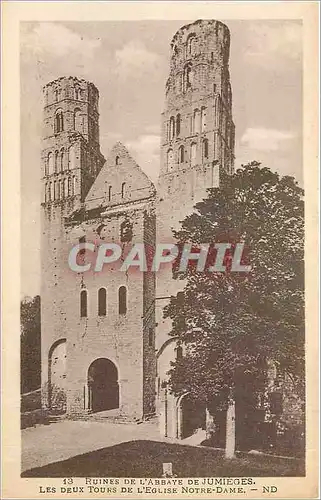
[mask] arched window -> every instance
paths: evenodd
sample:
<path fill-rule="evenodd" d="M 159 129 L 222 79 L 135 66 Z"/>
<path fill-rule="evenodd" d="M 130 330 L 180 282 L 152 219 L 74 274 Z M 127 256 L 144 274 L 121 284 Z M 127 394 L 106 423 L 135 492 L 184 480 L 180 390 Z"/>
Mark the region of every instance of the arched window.
<path fill-rule="evenodd" d="M 182 346 L 178 345 L 175 350 L 176 352 L 176 361 L 178 361 L 182 359 L 183 355 L 183 350 Z"/>
<path fill-rule="evenodd" d="M 176 136 L 179 136 L 181 128 L 181 115 L 179 114 L 177 114 L 176 119 Z"/>
<path fill-rule="evenodd" d="M 82 290 L 80 294 L 80 317 L 87 317 L 88 312 L 87 309 L 87 292 L 86 290 Z"/>
<path fill-rule="evenodd" d="M 57 173 L 59 172 L 60 165 L 59 156 L 59 152 L 57 151 L 56 150 L 55 155 L 54 172 Z"/>
<path fill-rule="evenodd" d="M 191 164 L 192 166 L 196 165 L 196 161 L 197 147 L 196 143 L 192 143 L 191 146 Z"/>
<path fill-rule="evenodd" d="M 65 198 L 66 195 L 65 190 L 65 185 L 64 180 L 61 180 L 60 193 L 60 195 L 61 199 Z"/>
<path fill-rule="evenodd" d="M 72 196 L 72 180 L 69 176 L 68 181 L 68 196 Z"/>
<path fill-rule="evenodd" d="M 120 157 L 118 156 L 116 156 L 115 161 L 115 165 L 120 165 Z"/>
<path fill-rule="evenodd" d="M 112 186 L 109 186 L 108 191 L 108 201 L 111 201 L 112 197 Z"/>
<path fill-rule="evenodd" d="M 50 152 L 48 155 L 48 171 L 49 175 L 52 175 L 54 172 L 54 158 L 53 153 Z"/>
<path fill-rule="evenodd" d="M 195 109 L 193 115 L 193 133 L 195 134 L 200 132 L 200 111 L 197 109 Z"/>
<path fill-rule="evenodd" d="M 55 200 L 59 200 L 60 198 L 60 189 L 59 182 L 55 181 L 54 184 L 54 198 Z"/>
<path fill-rule="evenodd" d="M 59 133 L 63 131 L 64 129 L 64 125 L 63 114 L 62 110 L 58 110 L 55 115 L 55 119 L 54 128 L 55 133 Z"/>
<path fill-rule="evenodd" d="M 126 183 L 124 181 L 121 186 L 121 197 L 124 198 L 125 194 L 126 187 Z"/>
<path fill-rule="evenodd" d="M 75 87 L 75 99 L 78 100 L 79 100 L 79 88 L 77 87 Z"/>
<path fill-rule="evenodd" d="M 54 198 L 54 187 L 52 182 L 50 182 L 49 189 L 49 201 L 52 201 Z"/>
<path fill-rule="evenodd" d="M 207 131 L 206 130 L 206 109 L 207 108 L 203 107 L 201 109 L 201 132 Z"/>
<path fill-rule="evenodd" d="M 63 172 L 64 170 L 64 160 L 65 154 L 64 156 L 64 151 L 62 148 L 60 156 L 60 171 Z"/>
<path fill-rule="evenodd" d="M 167 171 L 171 171 L 173 169 L 174 163 L 174 156 L 172 148 L 167 151 Z"/>
<path fill-rule="evenodd" d="M 107 296 L 106 289 L 104 288 L 100 288 L 98 291 L 98 315 L 101 316 L 106 316 L 107 310 Z"/>
<path fill-rule="evenodd" d="M 82 133 L 83 131 L 83 118 L 81 114 L 81 110 L 78 108 L 77 107 L 74 111 L 74 130 Z"/>
<path fill-rule="evenodd" d="M 185 146 L 181 145 L 178 150 L 178 163 L 184 163 L 184 147 Z"/>
<path fill-rule="evenodd" d="M 127 312 L 127 290 L 125 286 L 121 286 L 118 291 L 119 307 L 119 315 L 125 315 Z"/>
<path fill-rule="evenodd" d="M 202 145 L 203 149 L 202 154 L 203 152 L 203 159 L 208 159 L 209 153 L 208 148 L 209 144 L 208 143 L 208 139 L 204 139 Z"/>
<path fill-rule="evenodd" d="M 69 169 L 73 169 L 76 168 L 76 154 L 75 145 L 72 145 L 69 149 Z"/>
<path fill-rule="evenodd" d="M 169 130 L 169 140 L 172 140 L 174 138 L 175 134 L 175 119 L 172 115 L 172 117 L 170 117 Z"/>
<path fill-rule="evenodd" d="M 68 178 L 65 178 L 64 181 L 64 194 L 66 198 L 69 195 L 68 190 Z"/>
<path fill-rule="evenodd" d="M 183 91 L 186 92 L 190 87 L 191 89 L 192 77 L 192 69 L 190 65 L 186 65 L 188 66 L 185 66 L 183 76 Z"/>
<path fill-rule="evenodd" d="M 192 35 L 188 38 L 187 43 L 187 56 L 192 55 L 194 55 L 196 51 L 196 39 L 195 35 Z"/>

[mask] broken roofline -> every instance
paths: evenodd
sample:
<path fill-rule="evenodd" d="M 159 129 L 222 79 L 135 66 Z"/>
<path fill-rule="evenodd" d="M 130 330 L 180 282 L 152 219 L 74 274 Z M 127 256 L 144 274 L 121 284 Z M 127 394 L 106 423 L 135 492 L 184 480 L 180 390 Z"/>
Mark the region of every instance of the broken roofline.
<path fill-rule="evenodd" d="M 179 246 L 171 243 L 159 243 L 154 247 L 150 245 L 142 243 L 135 243 L 125 256 L 125 244 L 109 243 L 103 243 L 99 245 L 88 242 L 76 244 L 69 252 L 68 261 L 69 268 L 76 273 L 83 273 L 92 270 L 96 272 L 101 272 L 105 264 L 121 262 L 119 270 L 126 273 L 130 268 L 144 272 L 150 271 L 155 272 L 159 271 L 162 264 L 170 264 L 179 261 L 178 272 L 185 272 L 190 261 L 196 264 L 196 271 L 201 272 L 225 272 L 229 270 L 233 272 L 250 272 L 252 266 L 241 264 L 244 247 L 244 242 L 234 244 L 230 243 L 224 243 L 202 244 L 194 245 L 190 243 L 185 243 L 180 250 Z M 214 261 L 214 265 L 205 265 L 212 250 L 216 252 Z M 227 251 L 234 248 L 233 256 L 230 259 L 229 266 L 227 266 Z M 93 259 L 84 259 L 84 253 L 88 251 Z M 93 260 L 95 260 L 95 265 L 92 269 Z"/>

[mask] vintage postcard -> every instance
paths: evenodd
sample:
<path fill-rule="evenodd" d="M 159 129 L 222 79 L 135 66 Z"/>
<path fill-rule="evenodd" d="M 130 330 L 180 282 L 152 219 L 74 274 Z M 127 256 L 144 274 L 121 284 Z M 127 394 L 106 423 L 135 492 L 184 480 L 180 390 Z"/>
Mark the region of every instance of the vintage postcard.
<path fill-rule="evenodd" d="M 100 2 L 3 2 L 3 213 L 2 446 L 2 499 L 144 498 L 318 498 L 319 379 L 318 334 L 318 2 Z"/>

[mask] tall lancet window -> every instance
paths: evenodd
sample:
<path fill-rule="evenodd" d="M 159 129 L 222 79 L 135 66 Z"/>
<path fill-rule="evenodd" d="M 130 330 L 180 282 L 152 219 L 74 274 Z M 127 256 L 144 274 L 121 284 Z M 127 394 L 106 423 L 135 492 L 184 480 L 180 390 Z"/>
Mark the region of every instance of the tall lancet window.
<path fill-rule="evenodd" d="M 169 128 L 169 140 L 173 140 L 173 139 L 175 135 L 175 119 L 172 115 L 172 117 L 170 117 Z"/>
<path fill-rule="evenodd" d="M 100 288 L 98 291 L 98 316 L 106 316 L 107 312 L 107 296 L 106 289 L 104 288 Z"/>
<path fill-rule="evenodd" d="M 83 132 L 83 118 L 81 114 L 81 110 L 78 108 L 76 108 L 74 112 L 74 130 L 77 131 L 81 133 Z"/>
<path fill-rule="evenodd" d="M 87 292 L 86 290 L 82 290 L 80 294 L 80 317 L 86 317 L 88 316 L 87 299 Z"/>
<path fill-rule="evenodd" d="M 185 66 L 183 76 L 183 91 L 186 92 L 192 85 L 192 69 L 190 65 L 191 64 L 189 64 Z"/>
<path fill-rule="evenodd" d="M 127 312 L 127 290 L 125 286 L 121 286 L 118 291 L 119 310 L 119 315 L 125 315 Z"/>
<path fill-rule="evenodd" d="M 201 109 L 201 132 L 207 131 L 206 130 L 206 109 L 207 108 L 203 107 Z"/>
<path fill-rule="evenodd" d="M 48 155 L 48 174 L 51 175 L 54 173 L 54 157 L 53 153 L 50 152 Z"/>
<path fill-rule="evenodd" d="M 64 193 L 65 197 L 68 197 L 69 196 L 68 187 L 69 183 L 68 185 L 68 178 L 65 178 L 64 181 Z"/>
<path fill-rule="evenodd" d="M 196 52 L 196 47 L 197 41 L 195 35 L 191 35 L 188 39 L 187 44 L 187 57 L 190 56 L 194 55 Z"/>
<path fill-rule="evenodd" d="M 180 163 L 184 163 L 184 147 L 185 146 L 181 145 L 178 150 L 178 162 Z"/>
<path fill-rule="evenodd" d="M 177 114 L 176 119 L 176 136 L 179 136 L 180 135 L 181 127 L 181 115 L 179 114 Z"/>
<path fill-rule="evenodd" d="M 60 156 L 60 170 L 61 172 L 64 171 L 64 151 L 62 148 Z"/>
<path fill-rule="evenodd" d="M 195 134 L 200 132 L 200 113 L 199 109 L 195 109 L 193 115 L 193 133 Z"/>
<path fill-rule="evenodd" d="M 60 163 L 59 158 L 59 153 L 57 150 L 55 153 L 55 159 L 54 172 L 57 173 L 59 172 Z"/>
<path fill-rule="evenodd" d="M 63 114 L 62 110 L 58 110 L 55 115 L 54 130 L 55 133 L 59 133 L 63 131 L 64 129 L 64 121 Z"/>
<path fill-rule="evenodd" d="M 208 139 L 204 139 L 202 145 L 203 149 L 202 154 L 203 152 L 203 159 L 208 159 L 209 153 L 209 146 Z"/>
<path fill-rule="evenodd" d="M 75 150 L 76 145 L 72 145 L 69 149 L 69 169 L 72 169 L 76 168 L 76 148 Z"/>

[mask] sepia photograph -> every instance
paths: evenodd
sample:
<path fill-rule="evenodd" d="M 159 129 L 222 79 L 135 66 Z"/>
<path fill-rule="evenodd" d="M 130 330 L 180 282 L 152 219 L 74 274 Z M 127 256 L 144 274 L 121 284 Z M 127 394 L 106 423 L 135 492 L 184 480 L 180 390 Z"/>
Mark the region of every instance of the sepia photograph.
<path fill-rule="evenodd" d="M 312 405 L 308 390 L 316 376 L 308 377 L 313 362 L 317 373 L 317 326 L 308 321 L 307 268 L 307 193 L 310 189 L 305 158 L 304 94 L 306 78 L 304 20 L 298 16 L 268 17 L 216 15 L 215 2 L 210 2 L 205 14 L 187 15 L 176 5 L 174 18 L 146 16 L 136 19 L 50 17 L 19 20 L 19 161 L 20 289 L 15 290 L 19 301 L 19 361 L 11 363 L 19 376 L 20 464 L 19 481 L 32 481 L 36 497 L 75 498 L 90 496 L 117 498 L 192 497 L 286 497 L 286 488 L 279 493 L 277 479 L 308 480 L 309 425 Z M 310 476 L 306 498 L 317 498 L 317 479 Z M 317 232 L 317 211 L 310 218 Z M 11 485 L 11 498 L 22 498 Z M 311 179 L 316 166 L 313 156 Z"/>

